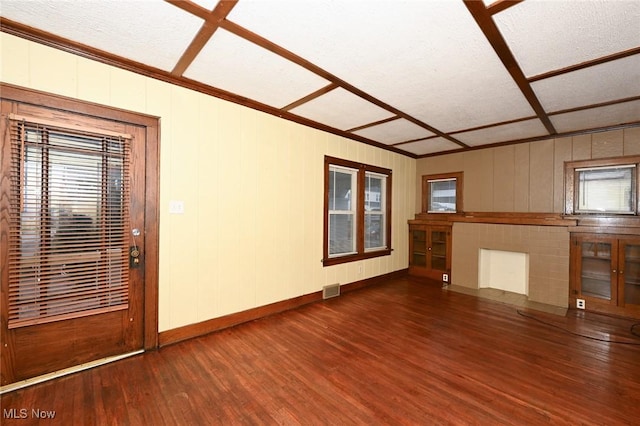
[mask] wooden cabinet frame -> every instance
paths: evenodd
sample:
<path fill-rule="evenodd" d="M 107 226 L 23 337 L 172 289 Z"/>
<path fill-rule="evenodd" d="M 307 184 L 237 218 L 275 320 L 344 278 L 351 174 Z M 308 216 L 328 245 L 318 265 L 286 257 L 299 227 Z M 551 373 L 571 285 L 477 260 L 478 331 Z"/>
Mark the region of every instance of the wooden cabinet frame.
<path fill-rule="evenodd" d="M 569 299 L 571 307 L 576 307 L 578 298 L 584 300 L 586 310 L 601 312 L 624 316 L 640 317 L 640 300 L 636 303 L 629 303 L 625 300 L 627 291 L 632 291 L 640 293 L 640 247 L 636 250 L 638 254 L 628 253 L 627 246 L 640 246 L 640 237 L 626 235 L 573 233 L 571 237 L 570 262 L 570 292 Z M 635 270 L 633 274 L 627 268 L 633 266 Z M 631 276 L 635 276 L 638 283 L 633 282 Z"/>
<path fill-rule="evenodd" d="M 443 273 L 448 276 L 448 282 L 451 282 L 451 262 L 452 240 L 452 229 L 451 225 L 440 223 L 410 223 L 409 228 L 409 273 L 412 275 L 425 277 L 439 281 L 443 280 Z"/>

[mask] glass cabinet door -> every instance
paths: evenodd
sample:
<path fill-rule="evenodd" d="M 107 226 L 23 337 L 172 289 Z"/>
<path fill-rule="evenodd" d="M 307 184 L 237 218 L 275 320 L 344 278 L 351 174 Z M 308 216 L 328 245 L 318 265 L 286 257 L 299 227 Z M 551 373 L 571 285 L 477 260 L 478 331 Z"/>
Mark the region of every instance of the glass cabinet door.
<path fill-rule="evenodd" d="M 427 265 L 427 232 L 424 230 L 413 230 L 411 234 L 412 240 L 412 248 L 411 259 L 412 265 L 426 267 Z"/>
<path fill-rule="evenodd" d="M 446 264 L 447 244 L 447 232 L 443 230 L 432 230 L 430 234 L 431 240 L 431 268 L 443 271 L 447 270 Z"/>
<path fill-rule="evenodd" d="M 581 241 L 581 271 L 580 282 L 581 286 L 580 293 L 584 296 L 592 297 L 611 301 L 613 296 L 611 275 L 612 267 L 612 261 L 611 257 L 612 251 L 612 242 L 585 241 Z"/>
<path fill-rule="evenodd" d="M 636 244 L 627 243 L 623 243 L 624 249 L 624 268 L 620 274 L 623 278 L 623 283 L 620 283 L 623 296 L 622 297 L 622 302 L 626 305 L 640 305 L 640 243 Z"/>

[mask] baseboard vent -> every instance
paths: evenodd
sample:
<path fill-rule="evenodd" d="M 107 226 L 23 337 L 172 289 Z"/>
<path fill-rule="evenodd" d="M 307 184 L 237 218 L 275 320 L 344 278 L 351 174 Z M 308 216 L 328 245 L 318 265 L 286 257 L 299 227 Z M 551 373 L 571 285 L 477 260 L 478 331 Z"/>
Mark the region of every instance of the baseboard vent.
<path fill-rule="evenodd" d="M 334 297 L 336 297 L 340 295 L 340 284 L 336 283 L 337 284 L 328 285 L 323 287 L 322 294 L 323 299 L 328 299 Z"/>

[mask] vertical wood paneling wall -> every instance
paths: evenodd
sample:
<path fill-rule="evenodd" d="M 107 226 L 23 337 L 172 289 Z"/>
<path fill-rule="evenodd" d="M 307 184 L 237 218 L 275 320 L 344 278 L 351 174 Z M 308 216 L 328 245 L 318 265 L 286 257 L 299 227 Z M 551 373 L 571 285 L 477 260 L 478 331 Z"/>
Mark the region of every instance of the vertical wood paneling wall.
<path fill-rule="evenodd" d="M 525 212 L 562 213 L 564 209 L 564 162 L 569 161 L 635 155 L 640 151 L 640 127 L 572 137 L 546 140 L 524 144 L 504 146 L 416 160 L 416 212 L 420 211 L 421 175 L 464 171 L 464 206 L 466 211 L 477 212 Z M 568 305 L 569 285 L 569 228 L 511 225 L 499 225 L 472 223 L 455 223 L 453 229 L 452 272 L 452 284 L 478 289 L 478 254 L 480 247 L 530 253 L 529 300 L 564 307 Z"/>
<path fill-rule="evenodd" d="M 419 213 L 421 206 L 421 175 L 460 171 L 464 171 L 464 206 L 466 211 L 487 212 L 548 212 L 562 213 L 564 206 L 564 161 L 570 161 L 636 155 L 640 152 L 640 127 L 627 129 L 513 145 L 419 159 L 416 166 L 416 198 L 415 211 Z"/>
<path fill-rule="evenodd" d="M 318 291 L 326 284 L 345 284 L 406 268 L 408 263 L 408 243 L 407 220 L 413 218 L 416 188 L 416 163 L 413 159 L 312 129 L 228 102 L 36 44 L 0 32 L 1 57 L 0 78 L 3 82 L 161 117 L 159 332 L 169 330 Z M 323 203 L 323 162 L 325 154 L 393 169 L 393 255 L 329 267 L 322 267 Z M 185 207 L 184 215 L 169 214 L 170 200 L 182 200 Z"/>

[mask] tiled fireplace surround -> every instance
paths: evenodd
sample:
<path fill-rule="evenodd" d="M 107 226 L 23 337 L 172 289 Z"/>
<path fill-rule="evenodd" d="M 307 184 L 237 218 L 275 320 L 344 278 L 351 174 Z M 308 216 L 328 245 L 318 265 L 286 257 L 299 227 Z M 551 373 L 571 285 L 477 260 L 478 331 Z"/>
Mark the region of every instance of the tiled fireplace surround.
<path fill-rule="evenodd" d="M 489 249 L 525 253 L 529 253 L 529 288 L 528 301 L 565 308 L 568 306 L 569 286 L 569 262 L 570 234 L 567 227 L 557 226 L 515 225 L 505 224 L 459 223 L 453 224 L 452 285 L 473 289 L 478 289 L 479 254 L 481 249 Z"/>

